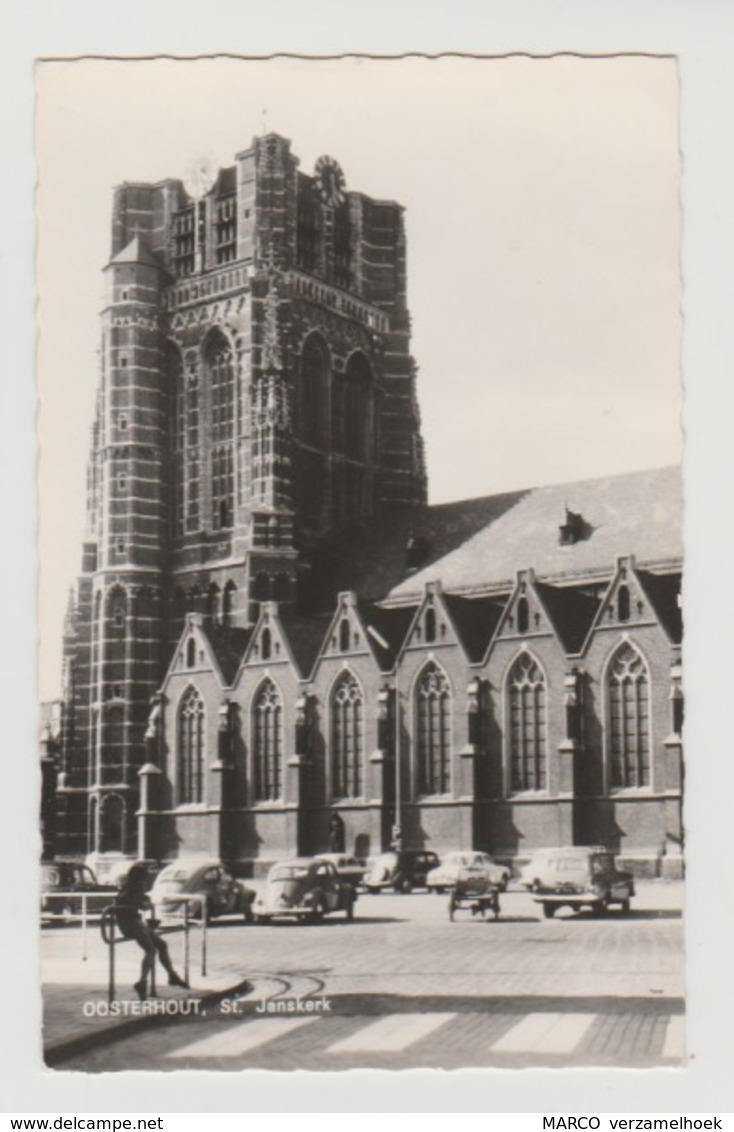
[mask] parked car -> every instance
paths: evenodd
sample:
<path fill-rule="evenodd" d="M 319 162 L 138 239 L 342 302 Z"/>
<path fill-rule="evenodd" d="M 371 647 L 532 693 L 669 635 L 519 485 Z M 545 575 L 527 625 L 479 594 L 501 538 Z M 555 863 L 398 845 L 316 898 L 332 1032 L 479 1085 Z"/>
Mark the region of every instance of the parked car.
<path fill-rule="evenodd" d="M 333 864 L 340 879 L 348 882 L 356 887 L 362 884 L 367 867 L 366 860 L 352 856 L 338 853 L 324 853 L 316 855 L 319 860 L 329 861 Z"/>
<path fill-rule="evenodd" d="M 84 903 L 81 894 L 86 894 L 87 912 L 99 913 L 104 905 L 114 899 L 115 887 L 100 884 L 92 870 L 86 864 L 79 862 L 55 862 L 41 865 L 41 918 L 46 920 L 55 919 L 68 923 L 76 916 L 81 915 Z"/>
<path fill-rule="evenodd" d="M 183 915 L 185 900 L 176 900 L 177 896 L 202 897 L 198 901 L 194 898 L 188 901 L 189 913 L 192 918 L 205 916 L 207 920 L 226 915 L 242 915 L 247 923 L 253 919 L 252 909 L 255 893 L 232 875 L 219 861 L 211 859 L 179 860 L 168 865 L 158 874 L 150 891 L 150 897 L 160 918 Z"/>
<path fill-rule="evenodd" d="M 544 916 L 551 918 L 559 907 L 565 905 L 576 911 L 586 907 L 596 914 L 603 914 L 610 905 L 618 904 L 623 912 L 629 911 L 631 897 L 635 894 L 633 874 L 617 869 L 612 851 L 597 847 L 558 848 L 545 854 L 538 869 L 539 876 L 534 880 L 533 899 L 542 904 Z"/>
<path fill-rule="evenodd" d="M 357 894 L 354 885 L 340 878 L 333 863 L 322 858 L 295 858 L 276 863 L 270 870 L 264 887 L 254 904 L 254 914 L 259 923 L 266 923 L 274 918 L 293 917 L 301 920 L 320 921 L 325 915 L 338 911 L 344 911 L 347 919 L 353 919 Z"/>
<path fill-rule="evenodd" d="M 428 873 L 439 866 L 440 862 L 436 852 L 421 850 L 402 850 L 383 853 L 375 858 L 364 878 L 364 883 L 368 891 L 375 892 L 388 888 L 398 892 L 408 893 L 417 887 L 425 887 Z"/>
<path fill-rule="evenodd" d="M 160 862 L 153 860 L 127 859 L 116 862 L 108 871 L 108 883 L 112 884 L 119 890 L 124 884 L 131 867 L 135 864 L 143 864 L 146 868 L 146 877 L 145 888 L 148 892 L 153 885 L 157 876 L 165 865 Z"/>
<path fill-rule="evenodd" d="M 528 891 L 532 890 L 539 881 L 543 865 L 548 856 L 554 854 L 557 850 L 546 848 L 535 850 L 527 863 L 520 868 L 519 875 L 519 881 Z"/>
<path fill-rule="evenodd" d="M 481 873 L 485 875 L 489 883 L 504 892 L 507 888 L 511 872 L 508 867 L 495 863 L 489 854 L 477 851 L 456 851 L 447 854 L 442 858 L 439 866 L 429 872 L 426 881 L 426 887 L 431 891 L 441 893 L 455 886 L 459 874 L 462 869 L 470 869 L 475 877 Z"/>

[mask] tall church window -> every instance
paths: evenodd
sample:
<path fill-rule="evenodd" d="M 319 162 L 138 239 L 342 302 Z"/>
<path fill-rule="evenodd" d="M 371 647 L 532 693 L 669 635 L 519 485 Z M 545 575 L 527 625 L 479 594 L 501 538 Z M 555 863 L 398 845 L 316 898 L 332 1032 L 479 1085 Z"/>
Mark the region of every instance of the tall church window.
<path fill-rule="evenodd" d="M 213 530 L 231 527 L 234 521 L 234 435 L 235 405 L 235 368 L 232 348 L 222 335 L 216 334 L 212 337 L 206 356 L 210 382 L 211 410 L 210 432 L 211 450 L 211 523 Z"/>
<path fill-rule="evenodd" d="M 326 411 L 328 379 L 328 357 L 324 347 L 316 336 L 311 335 L 304 345 L 301 357 L 300 421 L 302 442 L 312 447 L 323 448 L 326 426 Z"/>
<path fill-rule="evenodd" d="M 231 625 L 233 622 L 233 615 L 235 603 L 235 597 L 237 589 L 236 585 L 231 579 L 225 585 L 222 597 L 222 625 Z"/>
<path fill-rule="evenodd" d="M 546 786 L 546 687 L 544 674 L 538 664 L 528 654 L 522 654 L 514 663 L 509 673 L 507 682 L 509 707 L 509 754 L 510 786 L 512 791 L 544 790 Z"/>
<path fill-rule="evenodd" d="M 334 281 L 336 286 L 349 290 L 352 283 L 351 260 L 351 229 L 349 203 L 348 198 L 334 210 L 333 235 L 334 271 Z"/>
<path fill-rule="evenodd" d="M 109 852 L 121 852 L 123 848 L 123 835 L 124 805 L 122 799 L 117 795 L 110 795 L 103 799 L 100 809 L 100 843 L 99 848 L 102 853 Z"/>
<path fill-rule="evenodd" d="M 363 355 L 357 354 L 350 358 L 346 371 L 343 436 L 345 453 L 349 458 L 360 461 L 366 461 L 368 457 L 368 444 L 371 425 L 372 373 L 369 364 Z"/>
<path fill-rule="evenodd" d="M 181 356 L 177 348 L 170 344 L 166 354 L 166 367 L 169 395 L 168 415 L 169 427 L 170 477 L 170 520 L 171 532 L 174 537 L 181 537 L 184 532 L 186 511 L 185 500 L 186 403 L 186 394 Z"/>
<path fill-rule="evenodd" d="M 237 220 L 236 194 L 229 194 L 216 200 L 214 226 L 216 263 L 220 265 L 236 260 Z"/>
<path fill-rule="evenodd" d="M 193 274 L 195 262 L 195 223 L 193 206 L 187 206 L 176 213 L 173 220 L 174 249 L 173 256 L 175 273 L 178 279 Z"/>
<path fill-rule="evenodd" d="M 616 653 L 609 667 L 607 677 L 608 707 L 608 725 L 611 783 L 613 788 L 647 787 L 650 782 L 649 678 L 645 662 L 641 654 L 626 642 Z"/>
<path fill-rule="evenodd" d="M 253 732 L 255 800 L 259 802 L 279 800 L 282 796 L 283 725 L 281 697 L 274 683 L 268 679 L 261 687 L 255 698 L 253 705 Z"/>
<path fill-rule="evenodd" d="M 432 662 L 423 670 L 416 687 L 417 741 L 416 750 L 417 779 L 419 792 L 423 794 L 446 794 L 450 789 L 451 704 L 450 686 L 443 671 Z"/>
<path fill-rule="evenodd" d="M 299 177 L 299 185 L 297 219 L 297 262 L 300 269 L 313 274 L 318 268 L 319 241 L 320 237 L 320 212 L 312 180 L 304 177 Z"/>
<path fill-rule="evenodd" d="M 331 727 L 332 749 L 332 794 L 334 798 L 359 798 L 363 791 L 363 695 L 359 683 L 351 674 L 346 673 L 339 679 L 332 698 Z"/>
<path fill-rule="evenodd" d="M 180 804 L 198 803 L 203 801 L 204 772 L 204 737 L 205 711 L 203 701 L 193 686 L 184 695 L 179 711 L 178 730 L 178 800 Z"/>

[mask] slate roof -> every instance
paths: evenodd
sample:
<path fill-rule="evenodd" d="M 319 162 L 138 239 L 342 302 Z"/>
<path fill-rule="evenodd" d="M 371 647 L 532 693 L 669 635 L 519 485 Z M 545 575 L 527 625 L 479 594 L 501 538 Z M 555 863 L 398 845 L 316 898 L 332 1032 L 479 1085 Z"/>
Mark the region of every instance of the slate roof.
<path fill-rule="evenodd" d="M 252 635 L 252 628 L 245 629 L 219 625 L 211 622 L 206 622 L 200 627 L 209 642 L 221 670 L 226 685 L 231 685 L 234 680 L 246 648 Z"/>
<path fill-rule="evenodd" d="M 496 630 L 505 608 L 505 600 L 494 598 L 469 598 L 451 594 L 444 594 L 443 599 L 450 614 L 460 640 L 471 662 L 481 661 Z"/>
<path fill-rule="evenodd" d="M 558 583 L 611 575 L 618 556 L 633 554 L 638 565 L 668 570 L 682 559 L 682 494 L 679 468 L 672 467 L 536 488 L 437 505 L 395 508 L 377 520 L 342 529 L 311 554 L 309 575 L 303 578 L 305 608 L 333 610 L 338 592 L 354 590 L 362 601 L 416 602 L 422 598 L 427 581 L 440 581 L 444 591 L 479 594 L 513 588 L 518 569 L 532 567 L 537 578 Z M 566 518 L 566 507 L 582 517 L 584 537 L 570 545 L 560 545 L 559 530 Z M 406 546 L 410 538 L 424 542 L 424 554 L 417 569 L 407 566 Z"/>
<path fill-rule="evenodd" d="M 511 584 L 519 568 L 531 567 L 538 578 L 555 581 L 609 573 L 619 555 L 633 554 L 638 565 L 666 567 L 682 559 L 682 504 L 679 468 L 664 468 L 586 481 L 536 488 L 513 497 L 503 496 L 473 501 L 466 506 L 470 514 L 478 515 L 481 504 L 485 503 L 487 520 L 466 536 L 458 521 L 453 521 L 454 547 L 391 587 L 388 597 L 401 600 L 421 592 L 428 581 L 440 580 L 445 591 L 462 591 Z M 571 545 L 560 544 L 559 527 L 563 524 L 567 507 L 584 518 L 585 536 Z M 430 508 L 427 520 L 435 520 L 437 530 L 442 517 L 440 508 Z M 455 504 L 453 514 L 458 518 L 463 505 Z"/>
<path fill-rule="evenodd" d="M 318 615 L 302 616 L 286 608 L 282 608 L 279 619 L 302 677 L 306 678 L 310 676 L 322 645 L 327 631 L 333 618 L 333 612 Z"/>
<path fill-rule="evenodd" d="M 572 654 L 580 652 L 602 603 L 601 598 L 574 586 L 560 587 L 536 582 L 537 591 L 560 639 L 567 653 Z"/>
<path fill-rule="evenodd" d="M 382 672 L 391 671 L 410 628 L 418 605 L 402 606 L 387 608 L 371 604 L 358 603 L 358 608 L 365 627 L 374 629 L 381 640 L 368 631 L 367 638 Z M 382 644 L 383 640 L 387 647 Z"/>
<path fill-rule="evenodd" d="M 143 264 L 160 268 L 160 264 L 153 253 L 139 236 L 136 236 L 110 260 L 110 264 L 118 265 L 129 264 Z"/>
<path fill-rule="evenodd" d="M 680 574 L 657 575 L 641 570 L 637 570 L 636 574 L 661 623 L 673 642 L 680 643 L 683 629 L 682 618 L 682 612 L 679 601 L 681 581 Z"/>

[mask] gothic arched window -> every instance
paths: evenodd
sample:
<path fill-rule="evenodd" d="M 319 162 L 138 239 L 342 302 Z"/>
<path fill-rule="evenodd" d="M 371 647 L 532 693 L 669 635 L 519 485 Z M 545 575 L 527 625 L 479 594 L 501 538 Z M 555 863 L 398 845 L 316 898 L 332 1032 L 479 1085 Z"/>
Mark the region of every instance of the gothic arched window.
<path fill-rule="evenodd" d="M 626 642 L 616 652 L 607 670 L 608 725 L 611 782 L 612 788 L 648 787 L 650 780 L 649 678 L 645 662 L 641 654 Z"/>
<path fill-rule="evenodd" d="M 346 673 L 339 679 L 332 697 L 331 726 L 332 750 L 332 796 L 337 799 L 361 797 L 363 790 L 363 695 L 360 685 L 351 674 Z"/>
<path fill-rule="evenodd" d="M 373 381 L 372 372 L 366 358 L 361 354 L 355 354 L 350 358 L 346 370 L 343 411 L 344 415 L 343 436 L 343 450 L 349 458 L 362 462 L 367 461 L 372 422 L 372 393 Z"/>
<path fill-rule="evenodd" d="M 313 335 L 308 338 L 303 348 L 301 360 L 300 417 L 302 443 L 313 447 L 323 448 L 326 433 L 328 376 L 329 365 L 327 351 L 318 338 Z"/>
<path fill-rule="evenodd" d="M 211 448 L 211 525 L 214 530 L 231 527 L 234 522 L 234 446 L 235 424 L 235 361 L 231 345 L 221 334 L 215 333 L 210 340 L 206 353 L 206 363 L 209 376 L 211 405 L 210 428 L 209 432 Z"/>
<path fill-rule="evenodd" d="M 254 700 L 252 710 L 254 770 L 255 800 L 259 802 L 279 800 L 282 796 L 283 724 L 282 704 L 280 694 L 272 681 L 268 680 L 261 686 Z"/>
<path fill-rule="evenodd" d="M 544 790 L 546 785 L 546 688 L 544 675 L 538 664 L 528 654 L 522 654 L 511 667 L 507 681 L 509 716 L 509 751 L 510 787 L 512 791 Z"/>
<path fill-rule="evenodd" d="M 179 350 L 170 342 L 166 349 L 165 364 L 168 386 L 169 401 L 168 408 L 170 462 L 169 466 L 170 482 L 170 525 L 172 536 L 177 537 L 183 536 L 186 510 L 185 473 L 186 424 L 186 395 L 182 360 Z"/>
<path fill-rule="evenodd" d="M 450 686 L 443 671 L 431 662 L 423 671 L 418 681 L 415 693 L 417 725 L 416 756 L 418 789 L 421 794 L 446 794 L 450 789 L 451 706 Z"/>
<path fill-rule="evenodd" d="M 211 583 L 208 590 L 207 597 L 207 617 L 215 623 L 219 623 L 221 619 L 220 608 L 220 591 L 219 586 L 215 583 Z"/>
<path fill-rule="evenodd" d="M 205 713 L 203 701 L 195 688 L 191 687 L 186 692 L 179 707 L 178 726 L 177 762 L 178 766 L 178 804 L 198 803 L 203 801 L 204 770 L 204 735 Z"/>
<path fill-rule="evenodd" d="M 109 852 L 121 852 L 123 848 L 124 816 L 124 804 L 122 798 L 118 795 L 109 795 L 102 801 L 100 809 L 100 843 L 99 848 L 102 853 Z"/>
<path fill-rule="evenodd" d="M 225 585 L 222 597 L 222 625 L 232 625 L 235 600 L 237 589 L 236 585 L 231 579 Z"/>

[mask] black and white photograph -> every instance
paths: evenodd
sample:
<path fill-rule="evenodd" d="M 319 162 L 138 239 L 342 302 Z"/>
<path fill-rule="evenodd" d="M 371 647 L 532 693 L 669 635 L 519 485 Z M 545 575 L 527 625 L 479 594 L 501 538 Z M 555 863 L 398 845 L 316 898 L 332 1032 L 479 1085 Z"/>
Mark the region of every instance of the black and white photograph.
<path fill-rule="evenodd" d="M 673 56 L 47 60 L 37 65 L 40 727 L 40 950 L 44 1063 L 58 1072 L 416 1069 L 680 1069 L 686 1061 L 681 305 L 680 73 Z"/>

